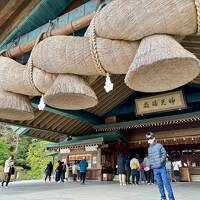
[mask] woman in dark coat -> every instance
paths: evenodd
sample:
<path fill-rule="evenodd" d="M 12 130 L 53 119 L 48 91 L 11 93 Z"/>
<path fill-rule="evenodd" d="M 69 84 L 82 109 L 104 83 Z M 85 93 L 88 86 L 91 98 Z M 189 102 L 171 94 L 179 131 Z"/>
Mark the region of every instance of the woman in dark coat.
<path fill-rule="evenodd" d="M 45 183 L 47 179 L 47 177 L 49 177 L 49 181 L 51 181 L 51 176 L 53 169 L 53 165 L 51 161 L 50 161 L 48 165 L 47 163 L 47 166 L 45 170 L 45 176 L 46 174 L 45 179 Z"/>
<path fill-rule="evenodd" d="M 120 184 L 121 185 L 125 186 L 126 184 L 126 172 L 125 168 L 126 162 L 126 158 L 123 153 L 120 153 L 117 158 L 117 172 L 119 176 L 119 180 Z"/>

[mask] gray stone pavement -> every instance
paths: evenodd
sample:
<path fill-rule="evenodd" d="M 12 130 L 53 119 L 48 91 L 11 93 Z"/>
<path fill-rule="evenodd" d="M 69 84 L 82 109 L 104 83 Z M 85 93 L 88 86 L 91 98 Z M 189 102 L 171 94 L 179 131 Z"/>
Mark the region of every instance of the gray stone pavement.
<path fill-rule="evenodd" d="M 24 181 L 22 182 L 16 182 L 10 183 L 9 188 L 0 188 L 0 200 L 56 200 L 132 200 L 159 200 L 159 193 L 156 185 L 143 185 L 135 186 L 131 185 L 125 186 L 120 186 L 115 182 L 87 182 L 84 186 L 79 183 L 68 182 L 62 183 L 54 183 L 56 182 L 49 183 L 45 183 L 41 181 Z M 200 200 L 200 182 L 195 182 L 191 183 L 174 183 L 173 186 L 176 200 Z"/>

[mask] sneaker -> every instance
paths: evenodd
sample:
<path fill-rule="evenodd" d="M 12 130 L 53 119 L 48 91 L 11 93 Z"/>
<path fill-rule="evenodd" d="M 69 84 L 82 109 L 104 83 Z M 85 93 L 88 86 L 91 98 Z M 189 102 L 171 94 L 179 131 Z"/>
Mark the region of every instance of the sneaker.
<path fill-rule="evenodd" d="M 123 184 L 123 186 L 126 186 L 126 184 Z"/>

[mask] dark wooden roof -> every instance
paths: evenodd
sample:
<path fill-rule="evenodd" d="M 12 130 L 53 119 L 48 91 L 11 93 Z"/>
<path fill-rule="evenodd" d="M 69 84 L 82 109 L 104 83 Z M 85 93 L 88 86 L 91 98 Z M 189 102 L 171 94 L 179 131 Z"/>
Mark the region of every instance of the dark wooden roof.
<path fill-rule="evenodd" d="M 12 31 L 27 15 L 40 1 L 41 0 L 0 0 L 0 42 L 2 42 Z"/>

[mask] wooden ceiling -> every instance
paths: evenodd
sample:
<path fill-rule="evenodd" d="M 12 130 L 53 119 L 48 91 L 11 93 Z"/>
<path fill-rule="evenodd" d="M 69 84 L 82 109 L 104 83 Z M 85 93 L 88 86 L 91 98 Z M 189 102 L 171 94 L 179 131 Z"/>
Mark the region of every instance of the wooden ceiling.
<path fill-rule="evenodd" d="M 0 0 L 0 42 L 2 42 L 13 30 L 30 12 L 40 1 L 41 0 Z"/>
<path fill-rule="evenodd" d="M 21 125 L 33 129 L 26 134 L 33 137 L 42 138 L 51 141 L 58 141 L 61 131 L 65 135 L 84 135 L 94 133 L 95 131 L 90 124 L 86 123 L 76 120 L 48 112 L 34 109 L 35 116 L 34 120 L 28 121 L 11 121 L 0 119 L 0 121 L 4 122 L 8 122 L 17 125 Z M 130 95 L 134 92 L 130 89 L 124 84 L 124 75 L 116 75 L 111 77 L 112 81 L 114 84 L 114 88 L 112 92 L 108 93 L 105 92 L 104 87 L 105 77 L 100 77 L 92 83 L 92 87 L 96 93 L 99 100 L 98 105 L 92 108 L 85 110 L 95 114 L 99 116 L 103 116 L 107 112 L 126 99 Z M 48 129 L 50 132 L 43 131 Z"/>

